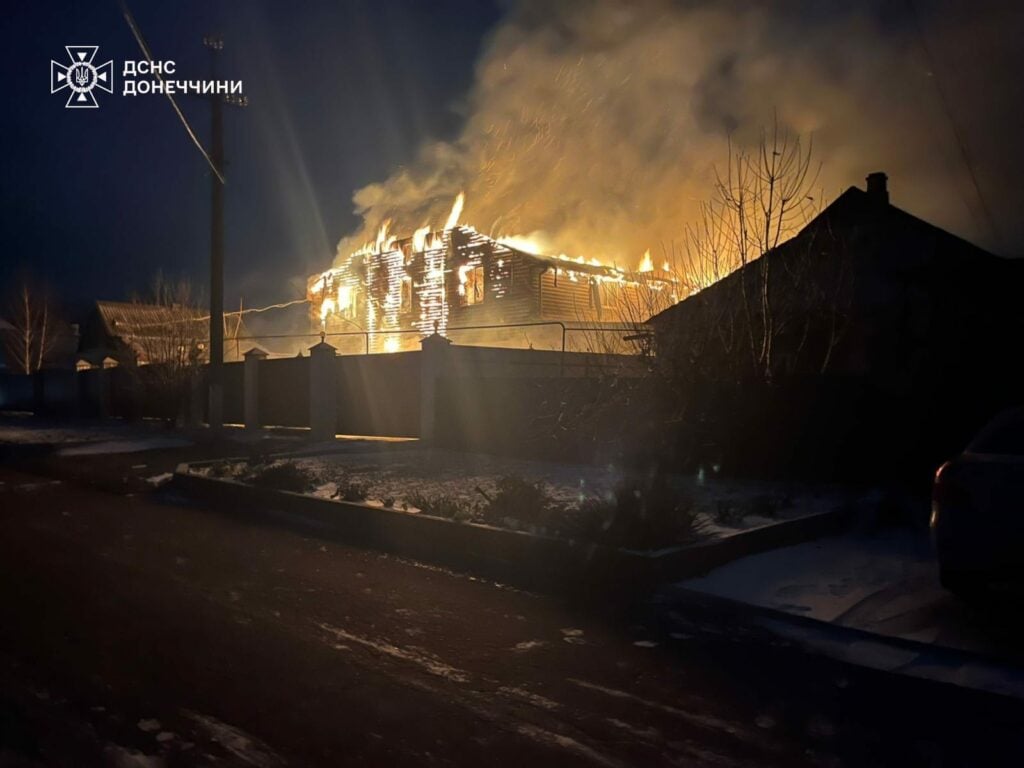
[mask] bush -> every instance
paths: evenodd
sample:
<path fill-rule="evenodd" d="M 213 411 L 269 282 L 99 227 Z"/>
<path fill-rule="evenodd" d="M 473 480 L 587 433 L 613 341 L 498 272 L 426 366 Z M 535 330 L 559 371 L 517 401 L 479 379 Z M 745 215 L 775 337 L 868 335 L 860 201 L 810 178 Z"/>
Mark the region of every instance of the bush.
<path fill-rule="evenodd" d="M 726 527 L 737 528 L 743 523 L 746 513 L 743 507 L 728 499 L 720 499 L 716 501 L 714 516 L 717 523 Z"/>
<path fill-rule="evenodd" d="M 209 473 L 211 477 L 220 478 L 234 478 L 238 476 L 240 467 L 236 464 L 226 460 L 220 460 L 210 466 Z"/>
<path fill-rule="evenodd" d="M 778 499 L 768 495 L 759 495 L 752 501 L 750 512 L 753 515 L 771 519 L 775 519 L 778 515 L 780 505 Z"/>
<path fill-rule="evenodd" d="M 356 481 L 349 481 L 343 480 L 336 483 L 336 489 L 330 498 L 339 499 L 344 501 L 357 502 L 365 501 L 368 497 L 370 487 L 368 483 L 363 483 Z"/>
<path fill-rule="evenodd" d="M 563 509 L 550 495 L 542 482 L 530 482 L 517 475 L 509 475 L 498 479 L 495 495 L 489 496 L 479 489 L 487 502 L 481 510 L 481 517 L 487 523 L 498 526 L 537 529 L 547 532 L 551 527 L 557 527 L 558 519 Z"/>
<path fill-rule="evenodd" d="M 259 465 L 251 470 L 245 480 L 250 484 L 259 487 L 292 492 L 303 493 L 310 491 L 316 484 L 317 479 L 314 472 L 290 462 L 280 462 L 266 465 Z"/>
<path fill-rule="evenodd" d="M 416 507 L 424 514 L 454 520 L 460 522 L 467 522 L 476 518 L 478 513 L 476 506 L 459 498 L 445 494 L 439 494 L 431 496 L 419 492 L 415 492 L 406 499 L 406 507 Z"/>
<path fill-rule="evenodd" d="M 626 478 L 615 490 L 612 498 L 586 500 L 578 508 L 575 515 L 568 517 L 562 534 L 587 539 L 612 546 L 640 549 L 656 548 L 693 542 L 703 535 L 705 526 L 696 515 L 692 499 L 681 495 L 671 487 L 662 473 L 654 472 L 648 475 Z"/>

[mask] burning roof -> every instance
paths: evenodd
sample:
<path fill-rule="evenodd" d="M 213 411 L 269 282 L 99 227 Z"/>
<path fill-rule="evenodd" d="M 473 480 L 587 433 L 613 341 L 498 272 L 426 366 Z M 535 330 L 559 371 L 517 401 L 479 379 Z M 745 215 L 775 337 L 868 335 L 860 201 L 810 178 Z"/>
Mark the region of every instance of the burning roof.
<path fill-rule="evenodd" d="M 390 221 L 381 226 L 375 238 L 326 271 L 310 277 L 308 293 L 315 319 L 325 331 L 330 321 L 332 328 L 384 334 L 410 328 L 425 334 L 446 331 L 454 311 L 477 322 L 508 322 L 509 318 L 534 320 L 547 319 L 538 299 L 532 313 L 487 310 L 482 306 L 486 297 L 488 308 L 523 303 L 529 291 L 540 292 L 539 277 L 523 278 L 522 273 L 552 274 L 557 288 L 559 276 L 565 282 L 583 285 L 652 285 L 675 297 L 676 280 L 667 265 L 656 271 L 648 251 L 634 270 L 578 256 L 545 254 L 539 240 L 520 236 L 489 237 L 460 222 L 465 197 L 460 193 L 440 230 L 427 225 L 402 238 L 390 232 Z M 580 318 L 558 317 L 561 321 Z"/>

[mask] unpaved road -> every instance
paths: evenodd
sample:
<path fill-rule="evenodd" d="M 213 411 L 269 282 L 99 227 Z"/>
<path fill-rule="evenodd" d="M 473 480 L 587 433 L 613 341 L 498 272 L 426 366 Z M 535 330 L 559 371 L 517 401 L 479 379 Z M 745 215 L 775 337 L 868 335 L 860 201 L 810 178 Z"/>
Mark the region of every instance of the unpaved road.
<path fill-rule="evenodd" d="M 938 685 L 862 671 L 783 648 L 745 646 L 720 635 L 669 636 L 641 618 L 648 614 L 603 605 L 598 596 L 584 606 L 507 587 L 184 505 L 155 494 L 121 494 L 0 468 L 0 766 L 174 766 L 501 765 L 1024 765 L 1024 716 L 1019 704 Z"/>

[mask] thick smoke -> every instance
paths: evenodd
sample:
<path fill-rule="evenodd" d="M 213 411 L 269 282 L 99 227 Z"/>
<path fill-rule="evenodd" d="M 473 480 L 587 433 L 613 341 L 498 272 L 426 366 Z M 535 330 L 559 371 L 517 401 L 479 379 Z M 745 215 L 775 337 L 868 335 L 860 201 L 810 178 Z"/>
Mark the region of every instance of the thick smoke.
<path fill-rule="evenodd" d="M 541 233 L 552 251 L 601 258 L 633 267 L 646 248 L 657 253 L 680 242 L 685 224 L 695 219 L 697 205 L 712 194 L 713 166 L 725 160 L 728 136 L 739 147 L 752 147 L 760 129 L 776 116 L 780 125 L 813 140 L 815 161 L 823 163 L 819 183 L 826 201 L 874 170 L 888 171 L 893 203 L 971 239 L 998 250 L 1016 252 L 1024 237 L 1015 212 L 1022 166 L 1018 138 L 1024 129 L 1016 77 L 1017 35 L 1024 17 L 1017 4 L 980 10 L 977 3 L 918 5 L 918 25 L 906 3 L 852 4 L 798 3 L 674 2 L 667 0 L 525 0 L 517 4 L 493 35 L 478 66 L 465 125 L 457 141 L 424 146 L 416 160 L 384 181 L 359 189 L 353 198 L 365 227 L 339 243 L 339 258 L 371 239 L 384 219 L 404 233 L 429 222 L 438 227 L 457 192 L 466 190 L 464 221 L 491 235 Z M 1001 237 L 993 235 L 969 178 L 949 118 L 936 91 L 936 77 L 966 138 L 977 176 Z M 930 73 L 919 28 L 937 70 Z"/>

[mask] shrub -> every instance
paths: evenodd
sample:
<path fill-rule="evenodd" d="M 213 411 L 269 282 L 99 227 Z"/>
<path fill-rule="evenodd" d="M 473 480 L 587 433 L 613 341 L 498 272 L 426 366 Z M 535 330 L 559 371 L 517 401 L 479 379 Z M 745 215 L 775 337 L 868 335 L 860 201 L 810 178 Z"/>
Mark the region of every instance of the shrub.
<path fill-rule="evenodd" d="M 517 475 L 502 476 L 497 482 L 495 495 L 490 496 L 478 489 L 487 501 L 481 510 L 482 519 L 489 524 L 508 527 L 536 528 L 546 531 L 553 526 L 562 510 L 561 506 L 552 498 L 542 482 L 530 482 Z"/>
<path fill-rule="evenodd" d="M 477 518 L 477 507 L 469 502 L 447 494 L 428 495 L 417 492 L 413 492 L 406 500 L 406 508 L 415 507 L 425 514 L 455 520 L 461 522 L 467 522 Z"/>
<path fill-rule="evenodd" d="M 259 465 L 251 470 L 246 478 L 247 482 L 255 486 L 277 490 L 289 491 L 304 493 L 312 489 L 316 483 L 317 478 L 313 472 L 305 468 L 290 462 L 279 462 L 274 464 Z"/>
<path fill-rule="evenodd" d="M 336 483 L 336 489 L 331 497 L 337 499 L 353 502 L 361 502 L 366 500 L 368 496 L 370 488 L 369 484 L 356 481 L 343 480 Z"/>
<path fill-rule="evenodd" d="M 210 466 L 209 474 L 213 477 L 218 478 L 235 478 L 239 473 L 239 468 L 237 464 L 226 460 L 220 460 Z"/>
<path fill-rule="evenodd" d="M 749 512 L 754 515 L 766 518 L 773 519 L 777 517 L 779 508 L 779 501 L 774 497 L 767 495 L 759 495 L 753 501 Z"/>
<path fill-rule="evenodd" d="M 643 549 L 662 547 L 695 541 L 703 535 L 705 526 L 695 512 L 692 499 L 683 496 L 671 487 L 663 473 L 655 472 L 648 475 L 626 478 L 615 490 L 612 498 L 585 500 L 576 511 L 575 520 L 568 520 L 563 530 L 565 535 L 575 535 L 612 546 Z"/>
<path fill-rule="evenodd" d="M 716 522 L 726 527 L 736 528 L 742 524 L 746 515 L 746 511 L 739 505 L 728 499 L 720 499 L 716 501 L 714 514 Z"/>

